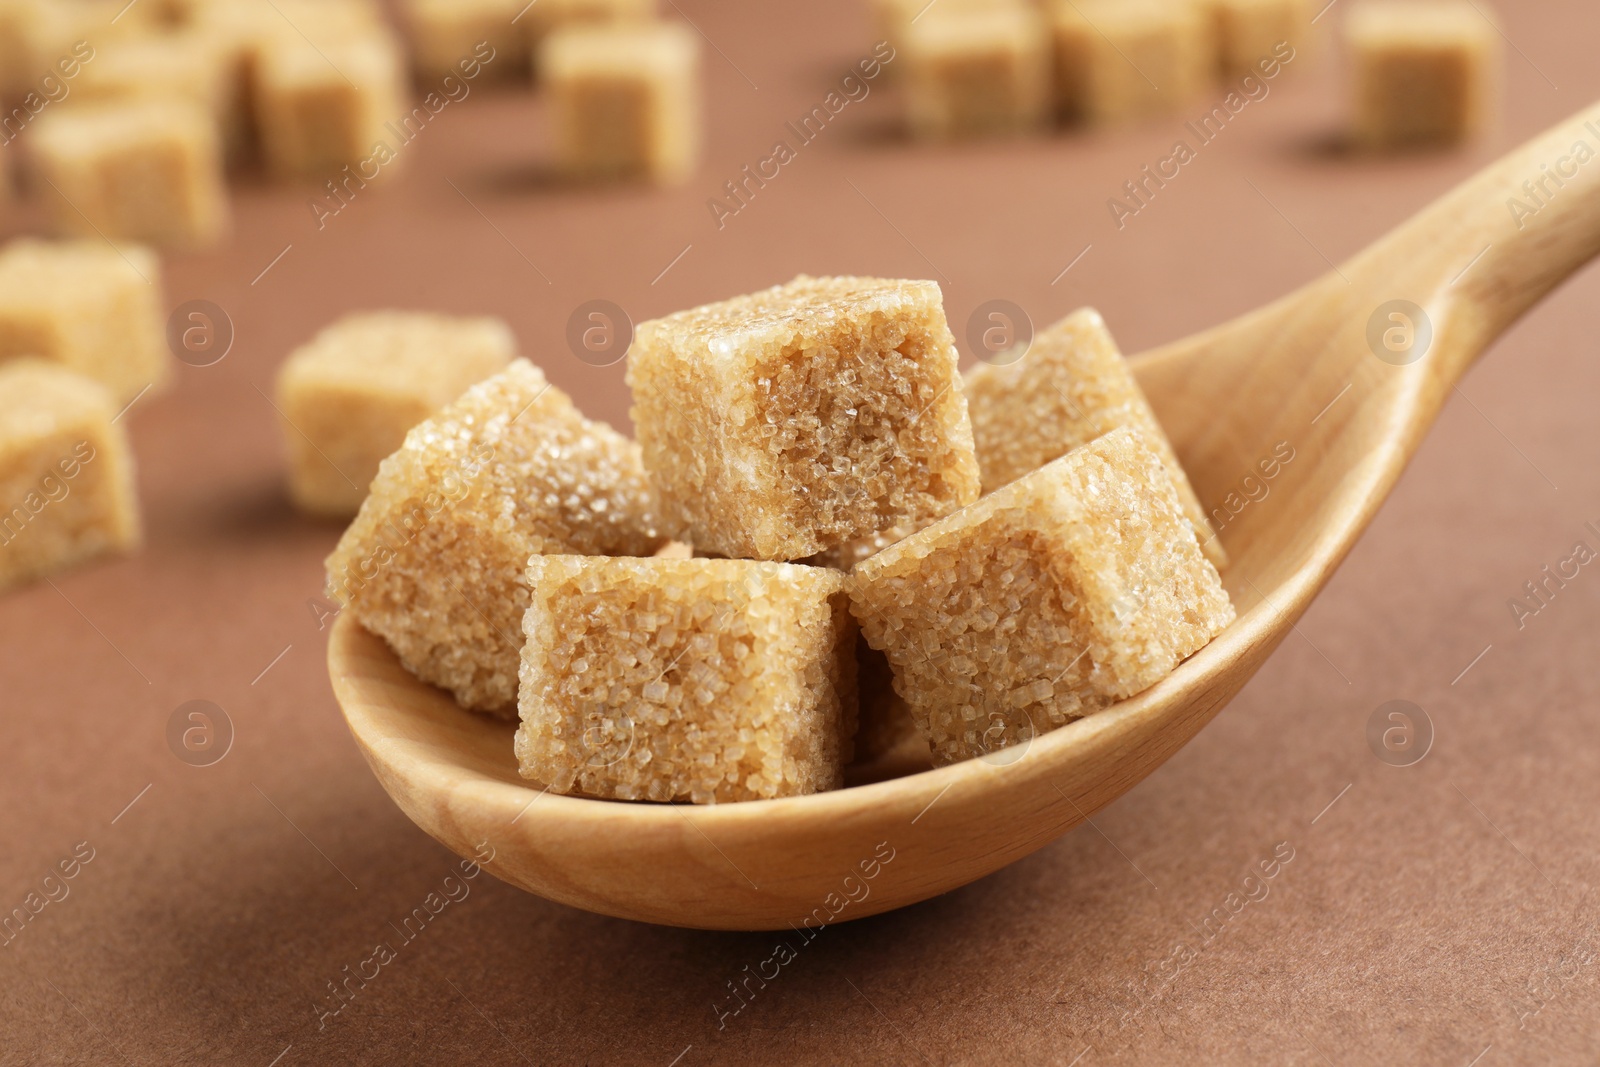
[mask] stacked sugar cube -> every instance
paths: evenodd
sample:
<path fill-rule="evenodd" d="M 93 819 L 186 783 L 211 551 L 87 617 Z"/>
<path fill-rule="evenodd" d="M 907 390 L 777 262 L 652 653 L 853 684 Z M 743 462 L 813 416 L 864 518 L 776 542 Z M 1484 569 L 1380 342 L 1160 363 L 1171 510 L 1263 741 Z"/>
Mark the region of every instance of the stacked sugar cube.
<path fill-rule="evenodd" d="M 1005 375 L 973 374 L 971 411 L 936 283 L 874 278 L 808 278 L 639 324 L 627 360 L 637 444 L 584 417 L 526 361 L 516 361 L 411 430 L 380 467 L 369 496 L 329 562 L 330 590 L 420 678 L 451 690 L 464 707 L 520 719 L 514 749 L 523 774 L 553 790 L 627 800 L 721 802 L 801 795 L 839 786 L 851 757 L 872 761 L 915 745 L 937 763 L 993 753 L 1149 688 L 1218 633 L 1234 616 L 1213 561 L 1224 558 L 1163 434 L 1096 315 L 1079 312 L 1042 338 L 1038 356 Z M 1036 395 L 1048 389 L 1084 410 L 1064 435 L 1059 412 L 1039 410 Z M 1016 439 L 995 432 L 1010 420 Z"/>
<path fill-rule="evenodd" d="M 1218 568 L 1226 566 L 1226 556 L 1206 514 L 1140 388 L 1124 364 L 1115 342 L 1099 313 L 1086 307 L 1039 332 L 1020 350 L 1004 352 L 970 370 L 965 381 L 984 490 L 989 493 L 1121 426 L 1135 429 L 1168 470 L 1182 510 L 1206 554 Z"/>
<path fill-rule="evenodd" d="M 826 553 L 846 553 L 883 535 L 903 536 L 977 499 L 980 481 L 954 347 L 936 283 L 803 276 L 785 285 L 636 326 L 626 374 L 635 399 L 632 414 L 653 482 L 661 496 L 665 530 L 704 551 L 737 558 L 797 561 Z M 685 404 L 685 397 L 705 397 L 708 409 Z"/>
<path fill-rule="evenodd" d="M 985 497 L 979 503 L 865 560 L 853 571 L 852 598 L 869 643 L 887 652 L 899 695 L 909 703 L 938 763 L 994 754 L 1152 686 L 1232 621 L 1234 613 L 1214 568 L 1204 557 L 1179 504 L 1169 471 L 1137 431 L 1123 426 Z"/>
<path fill-rule="evenodd" d="M 383 460 L 357 516 L 328 560 L 329 591 L 371 631 L 384 637 L 417 676 L 451 691 L 465 707 L 506 716 L 515 716 L 520 635 L 530 598 L 524 572 L 534 554 L 648 555 L 661 545 L 638 446 L 603 424 L 590 421 L 528 361 L 520 360 L 472 387 L 437 414 L 409 430 L 400 448 Z"/>

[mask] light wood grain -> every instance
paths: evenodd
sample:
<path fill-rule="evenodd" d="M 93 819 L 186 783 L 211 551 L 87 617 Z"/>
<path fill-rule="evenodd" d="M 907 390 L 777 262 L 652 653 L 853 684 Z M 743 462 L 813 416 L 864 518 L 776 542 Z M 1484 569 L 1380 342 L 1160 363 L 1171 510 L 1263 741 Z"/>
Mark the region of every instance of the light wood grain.
<path fill-rule="evenodd" d="M 337 620 L 329 650 L 330 675 L 352 733 L 384 787 L 417 825 L 464 857 L 486 842 L 495 850 L 490 872 L 541 896 L 602 913 L 688 927 L 761 930 L 854 919 L 928 898 L 981 877 L 1053 841 L 1161 766 L 1234 696 L 1287 633 L 1371 520 L 1460 376 L 1491 341 L 1530 306 L 1600 251 L 1600 168 L 1582 168 L 1538 213 L 1517 223 L 1506 202 L 1581 139 L 1600 144 L 1600 104 L 1511 153 L 1333 272 L 1270 306 L 1136 359 L 1136 371 L 1205 502 L 1214 508 L 1284 442 L 1295 451 L 1264 497 L 1228 520 L 1220 535 L 1234 563 L 1224 577 L 1241 616 L 1225 633 L 1151 690 L 1101 713 L 1035 739 L 1021 759 L 1004 767 L 973 761 L 811 797 L 704 807 L 614 803 L 539 793 L 516 776 L 510 725 L 459 711 L 447 696 L 410 678 L 382 643 L 345 616 Z M 1432 348 L 1411 365 L 1395 366 L 1376 358 L 1367 341 L 1368 323 L 1377 307 L 1397 298 L 1422 306 L 1433 323 Z"/>

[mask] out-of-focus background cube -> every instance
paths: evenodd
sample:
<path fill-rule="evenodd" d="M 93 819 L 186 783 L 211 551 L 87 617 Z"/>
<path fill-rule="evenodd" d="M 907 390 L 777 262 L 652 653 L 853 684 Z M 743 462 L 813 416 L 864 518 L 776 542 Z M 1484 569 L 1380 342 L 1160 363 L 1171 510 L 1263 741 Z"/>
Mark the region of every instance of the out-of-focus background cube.
<path fill-rule="evenodd" d="M 1014 302 L 1040 327 L 1092 304 L 1129 354 L 1229 319 L 1319 276 L 1508 148 L 1600 98 L 1592 44 L 1600 17 L 1586 0 L 1497 5 L 1504 107 L 1477 137 L 1445 150 L 1374 154 L 1350 148 L 1352 76 L 1340 31 L 1353 0 L 1308 12 L 1309 46 L 1204 83 L 1189 101 L 1115 129 L 1045 125 L 1025 136 L 922 143 L 906 134 L 905 68 L 866 0 L 741 4 L 669 0 L 657 12 L 699 38 L 704 150 L 681 184 L 570 184 L 557 171 L 549 101 L 532 76 L 446 75 L 433 55 L 408 89 L 425 107 L 378 180 L 329 186 L 234 170 L 227 242 L 162 255 L 160 301 L 181 339 L 199 306 L 208 325 L 197 350 L 175 343 L 170 388 L 141 395 L 120 418 L 136 455 L 145 547 L 14 590 L 0 600 L 0 811 L 0 993 L 6 1062 L 643 1062 L 1453 1063 L 1591 1063 L 1600 1038 L 1591 898 L 1600 769 L 1590 660 L 1600 587 L 1587 568 L 1529 600 L 1529 584 L 1600 537 L 1593 344 L 1600 275 L 1587 270 L 1512 330 L 1463 383 L 1372 529 L 1266 668 L 1211 726 L 1160 771 L 1066 838 L 977 884 L 909 909 L 816 934 L 709 934 L 643 926 L 564 909 L 480 876 L 410 939 L 395 929 L 461 869 L 392 805 L 351 745 L 328 687 L 322 565 L 341 528 L 292 508 L 273 376 L 292 349 L 350 310 L 396 308 L 504 318 L 527 355 L 590 416 L 629 429 L 621 359 L 630 324 L 812 272 L 935 279 L 965 362 L 989 301 Z M 29 153 L 54 104 L 0 132 L 0 157 L 16 190 L 0 211 L 6 237 L 48 228 Z M 1433 729 L 1427 758 L 1399 768 L 1373 754 L 1368 727 L 1393 699 L 1421 707 Z M 283 159 L 307 159 L 338 133 L 284 119 Z M 278 84 L 244 55 L 229 70 L 235 91 Z M 184 7 L 139 0 L 117 25 Z M 377 942 L 397 945 L 392 962 L 371 963 Z"/>

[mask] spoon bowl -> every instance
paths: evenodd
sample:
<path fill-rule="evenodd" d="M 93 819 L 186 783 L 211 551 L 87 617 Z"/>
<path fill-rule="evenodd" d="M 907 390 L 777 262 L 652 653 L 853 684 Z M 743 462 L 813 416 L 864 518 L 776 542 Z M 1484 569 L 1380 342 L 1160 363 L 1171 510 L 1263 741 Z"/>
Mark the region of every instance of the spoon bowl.
<path fill-rule="evenodd" d="M 613 802 L 545 793 L 517 776 L 510 724 L 461 712 L 448 695 L 409 676 L 384 643 L 343 614 L 332 631 L 328 660 L 333 686 L 353 736 L 385 789 L 411 820 L 463 858 L 494 852 L 486 869 L 529 892 L 591 911 L 669 925 L 719 929 L 815 928 L 912 904 L 971 882 L 1049 844 L 1139 782 L 1183 746 L 1238 692 L 1292 628 L 1376 513 L 1459 378 L 1509 323 L 1600 251 L 1600 169 L 1581 170 L 1533 215 L 1508 211 L 1507 203 L 1579 142 L 1600 143 L 1600 105 L 1593 106 L 1501 159 L 1332 272 L 1261 310 L 1136 358 L 1133 366 L 1202 500 L 1208 501 L 1232 563 L 1222 578 L 1239 612 L 1236 622 L 1163 681 L 1132 699 L 1034 738 L 1019 756 L 974 760 L 805 797 L 709 806 Z M 858 780 L 883 776 L 869 767 Z"/>

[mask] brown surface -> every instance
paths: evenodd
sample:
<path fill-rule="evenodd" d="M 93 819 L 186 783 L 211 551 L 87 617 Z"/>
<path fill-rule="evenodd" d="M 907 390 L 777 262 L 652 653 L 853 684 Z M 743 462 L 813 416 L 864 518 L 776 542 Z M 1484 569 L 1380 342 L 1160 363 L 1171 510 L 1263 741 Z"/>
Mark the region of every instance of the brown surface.
<path fill-rule="evenodd" d="M 1590 9 L 1572 0 L 1506 11 L 1510 107 L 1504 135 L 1468 154 L 1394 161 L 1349 161 L 1318 146 L 1338 112 L 1330 63 L 1278 81 L 1119 233 L 1104 204 L 1125 178 L 1168 152 L 1176 121 L 1124 135 L 936 149 L 883 141 L 892 90 L 880 80 L 718 233 L 704 199 L 771 144 L 867 46 L 861 4 L 787 5 L 781 13 L 684 4 L 709 36 L 710 152 L 696 180 L 676 192 L 566 192 L 539 179 L 541 111 L 524 97 L 479 91 L 441 114 L 413 147 L 400 184 L 366 192 L 318 233 L 302 192 L 240 189 L 237 238 L 226 252 L 170 260 L 169 304 L 201 296 L 227 307 L 239 331 L 235 350 L 216 367 L 180 367 L 175 390 L 130 412 L 149 535 L 143 554 L 22 590 L 0 601 L 1 910 L 13 908 L 82 840 L 96 857 L 0 956 L 0 1063 L 273 1063 L 422 1062 L 1067 1062 L 1255 1062 L 1593 1063 L 1600 1041 L 1595 875 L 1600 754 L 1590 711 L 1600 691 L 1590 662 L 1600 589 L 1587 567 L 1519 631 L 1505 602 L 1600 520 L 1592 402 L 1600 377 L 1590 357 L 1600 277 L 1591 269 L 1520 324 L 1471 374 L 1368 536 L 1267 668 L 1180 756 L 1081 830 L 983 882 L 896 914 L 826 929 L 719 1030 L 731 982 L 772 956 L 774 936 L 696 933 L 588 916 L 479 878 L 320 1030 L 328 983 L 354 967 L 456 867 L 453 858 L 403 819 L 367 772 L 332 705 L 311 598 L 338 528 L 296 517 L 286 506 L 270 375 L 289 349 L 345 309 L 392 305 L 505 314 L 531 357 L 595 416 L 624 421 L 622 367 L 591 368 L 567 353 L 566 316 L 585 299 L 614 299 L 637 320 L 813 271 L 937 277 L 958 339 L 977 303 L 1004 296 L 1045 322 L 1084 302 L 1097 305 L 1131 352 L 1246 310 L 1325 270 L 1504 147 L 1600 97 Z M 1427 708 L 1438 735 L 1425 761 L 1401 770 L 1374 759 L 1364 734 L 1374 708 L 1398 697 Z M 223 705 L 238 732 L 227 758 L 205 769 L 175 760 L 164 737 L 174 707 L 196 697 Z M 1194 931 L 1282 841 L 1295 858 L 1210 941 Z"/>

